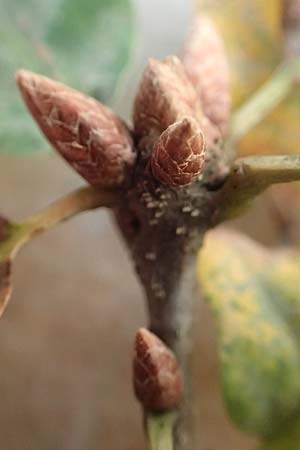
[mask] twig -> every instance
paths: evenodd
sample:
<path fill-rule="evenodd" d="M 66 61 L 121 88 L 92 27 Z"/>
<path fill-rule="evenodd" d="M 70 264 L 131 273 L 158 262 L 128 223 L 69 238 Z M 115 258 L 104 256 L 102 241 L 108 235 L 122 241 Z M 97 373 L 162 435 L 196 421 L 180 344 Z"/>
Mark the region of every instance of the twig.
<path fill-rule="evenodd" d="M 235 144 L 238 141 L 253 128 L 258 124 L 287 96 L 300 73 L 300 60 L 294 59 L 281 65 L 280 65 L 270 78 L 233 116 L 231 123 L 231 128 L 230 141 Z"/>
<path fill-rule="evenodd" d="M 5 235 L 0 241 L 0 316 L 1 316 L 9 300 L 12 288 L 11 283 L 11 265 L 17 253 L 23 245 L 39 234 L 46 231 L 61 222 L 66 220 L 83 211 L 94 209 L 101 206 L 113 206 L 118 199 L 116 191 L 105 191 L 90 187 L 85 187 L 75 191 L 54 203 L 41 212 L 25 220 L 18 223 L 12 223 L 6 220 L 2 224 L 2 228 L 5 228 Z"/>
<path fill-rule="evenodd" d="M 46 231 L 59 223 L 69 219 L 74 216 L 84 211 L 91 210 L 103 206 L 112 206 L 116 199 L 116 191 L 104 191 L 88 186 L 77 190 L 71 193 L 59 200 L 53 203 L 42 211 L 24 220 L 13 225 L 14 232 L 10 236 L 10 245 L 7 245 L 7 250 L 13 258 L 17 252 L 23 245 L 34 237 Z"/>
<path fill-rule="evenodd" d="M 100 207 L 111 207 L 116 201 L 116 191 L 101 190 L 89 186 L 87 187 L 81 188 L 69 194 L 65 197 L 53 203 L 43 211 L 20 223 L 21 226 L 27 228 L 28 237 L 29 239 L 45 231 L 63 221 L 67 220 L 84 211 L 91 210 Z"/>
<path fill-rule="evenodd" d="M 222 199 L 220 202 L 223 208 L 219 211 L 218 220 L 219 222 L 223 220 L 231 218 L 237 215 L 248 206 L 249 202 L 272 184 L 292 182 L 300 180 L 300 156 L 291 156 L 256 156 L 237 159 L 234 165 L 230 176 L 221 193 Z"/>
<path fill-rule="evenodd" d="M 176 413 L 172 412 L 171 413 L 155 414 L 148 414 L 146 419 L 146 423 L 149 441 L 150 447 L 151 450 L 173 450 L 173 429 L 174 423 L 176 419 Z"/>

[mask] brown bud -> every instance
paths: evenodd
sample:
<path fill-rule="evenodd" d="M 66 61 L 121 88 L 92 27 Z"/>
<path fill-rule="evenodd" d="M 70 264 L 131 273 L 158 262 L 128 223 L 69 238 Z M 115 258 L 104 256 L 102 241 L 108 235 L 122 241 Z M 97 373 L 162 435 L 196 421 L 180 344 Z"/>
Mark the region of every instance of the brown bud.
<path fill-rule="evenodd" d="M 162 61 L 151 59 L 148 64 L 143 75 L 134 104 L 134 128 L 136 135 L 140 138 L 146 135 L 156 134 L 156 137 L 170 125 L 184 116 L 196 116 L 201 115 L 200 103 L 196 92 L 192 84 L 189 80 L 181 63 L 177 57 L 169 57 Z"/>
<path fill-rule="evenodd" d="M 130 168 L 134 163 L 136 157 L 129 132 L 119 118 L 109 109 L 94 99 L 53 80 L 21 69 L 17 74 L 16 78 L 24 100 L 30 112 L 49 141 L 72 166 L 75 170 L 91 184 L 103 187 L 114 187 L 120 185 L 124 180 Z"/>
<path fill-rule="evenodd" d="M 136 396 L 146 409 L 154 411 L 163 411 L 172 409 L 178 406 L 183 396 L 183 385 L 180 370 L 174 353 L 156 336 L 148 330 L 141 328 L 137 333 L 135 341 L 135 352 L 133 365 L 134 385 Z"/>
<path fill-rule="evenodd" d="M 183 55 L 183 63 L 189 77 L 199 94 L 203 111 L 210 121 L 219 128 L 223 136 L 226 134 L 229 119 L 231 102 L 230 96 L 229 77 L 229 70 L 223 42 L 212 21 L 206 17 L 200 16 L 195 21 L 187 40 Z"/>
<path fill-rule="evenodd" d="M 163 132 L 154 146 L 151 159 L 152 172 L 155 178 L 165 185 L 172 187 L 184 186 L 193 182 L 202 171 L 205 160 L 206 147 L 203 134 L 196 120 L 191 117 L 186 117 L 181 120 L 171 125 Z"/>

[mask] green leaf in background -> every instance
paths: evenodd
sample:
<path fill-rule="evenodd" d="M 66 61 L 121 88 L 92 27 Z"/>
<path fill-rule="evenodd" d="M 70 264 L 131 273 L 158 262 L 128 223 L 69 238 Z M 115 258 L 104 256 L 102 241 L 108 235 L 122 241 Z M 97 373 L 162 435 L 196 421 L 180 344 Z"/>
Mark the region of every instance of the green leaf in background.
<path fill-rule="evenodd" d="M 112 96 L 119 78 L 129 59 L 133 34 L 133 11 L 129 0 L 0 0 L 0 151 L 22 152 L 46 148 L 46 142 L 40 135 L 35 125 L 27 112 L 15 85 L 14 74 L 17 69 L 24 68 L 54 78 L 101 100 L 107 102 Z"/>
<path fill-rule="evenodd" d="M 263 442 L 259 450 L 300 450 L 300 420 L 298 416 L 292 423 L 288 423 L 284 430 L 275 438 L 270 440 L 266 442 Z"/>
<path fill-rule="evenodd" d="M 220 372 L 225 402 L 231 417 L 242 430 L 255 434 L 269 441 L 277 442 L 276 436 L 281 436 L 300 411 L 300 255 L 294 252 L 273 251 L 265 249 L 244 236 L 228 232 L 216 231 L 208 234 L 199 257 L 198 271 L 201 288 L 216 317 L 219 339 Z M 293 446 L 280 447 L 288 450 L 300 448 L 300 441 Z"/>

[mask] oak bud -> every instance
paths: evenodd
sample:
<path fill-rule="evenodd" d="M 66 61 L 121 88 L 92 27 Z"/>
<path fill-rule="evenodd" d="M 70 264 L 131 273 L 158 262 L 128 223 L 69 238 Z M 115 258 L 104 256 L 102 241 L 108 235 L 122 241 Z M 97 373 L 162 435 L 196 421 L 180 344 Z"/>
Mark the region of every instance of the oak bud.
<path fill-rule="evenodd" d="M 133 117 L 135 134 L 140 138 L 146 135 L 157 133 L 157 136 L 170 125 L 184 116 L 201 115 L 199 99 L 194 87 L 187 76 L 181 62 L 176 56 L 169 57 L 162 61 L 151 59 L 148 64 L 144 72 L 135 100 Z"/>
<path fill-rule="evenodd" d="M 230 113 L 231 102 L 230 93 L 230 86 L 229 68 L 222 39 L 212 21 L 208 17 L 202 16 L 198 16 L 194 22 L 193 26 L 186 42 L 183 54 L 183 64 L 188 75 L 199 95 L 203 111 L 210 121 L 219 128 L 223 136 L 226 134 Z"/>
<path fill-rule="evenodd" d="M 49 78 L 22 70 L 15 75 L 24 100 L 33 117 L 46 137 L 70 165 L 91 184 L 103 187 L 114 187 L 120 185 L 125 179 L 136 158 L 130 134 L 120 119 L 109 109 L 94 99 Z"/>
<path fill-rule="evenodd" d="M 136 333 L 135 346 L 135 352 L 133 364 L 134 387 L 136 395 L 145 408 L 151 411 L 164 411 L 176 408 L 181 401 L 183 396 L 183 384 L 180 370 L 174 353 L 155 335 L 143 327 Z"/>
<path fill-rule="evenodd" d="M 155 178 L 162 183 L 170 187 L 177 187 L 189 185 L 198 177 L 202 170 L 205 160 L 206 147 L 203 134 L 196 120 L 191 117 L 186 117 L 181 120 L 169 126 L 161 135 L 154 146 L 151 158 L 151 164 L 152 172 Z"/>

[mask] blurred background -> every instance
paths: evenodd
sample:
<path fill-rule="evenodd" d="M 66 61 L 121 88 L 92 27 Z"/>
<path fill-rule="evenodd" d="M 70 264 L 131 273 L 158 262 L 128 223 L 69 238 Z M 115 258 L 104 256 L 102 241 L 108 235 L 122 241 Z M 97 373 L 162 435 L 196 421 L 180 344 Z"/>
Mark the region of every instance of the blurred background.
<path fill-rule="evenodd" d="M 131 387 L 131 359 L 133 338 L 138 327 L 147 323 L 142 291 L 137 281 L 124 245 L 107 211 L 96 211 L 82 215 L 39 238 L 28 246 L 17 259 L 14 272 L 14 290 L 10 304 L 0 324 L 0 418 L 1 448 L 8 450 L 126 450 L 141 450 L 145 448 L 140 411 Z M 45 18 L 44 26 L 52 20 L 48 39 L 58 61 L 56 72 L 66 74 L 66 81 L 76 88 L 86 81 L 85 89 L 108 102 L 125 120 L 130 120 L 132 103 L 139 79 L 149 57 L 161 58 L 180 51 L 196 5 L 190 0 L 134 0 L 130 12 L 126 1 L 99 1 L 99 8 L 107 15 L 108 25 L 102 27 L 103 36 L 84 24 L 79 30 L 82 34 L 68 46 L 65 39 L 71 36 L 80 20 L 75 14 L 65 25 L 66 35 L 60 30 L 69 7 L 80 15 L 80 2 L 39 0 L 0 0 L 3 27 L 0 31 L 0 104 L 0 145 L 0 214 L 16 219 L 25 217 L 84 183 L 52 150 L 25 152 L 25 146 L 40 141 L 36 130 L 25 144 L 22 137 L 34 127 L 29 117 L 24 123 L 21 103 L 10 104 L 10 99 L 18 95 L 13 82 L 13 69 L 22 65 L 26 68 L 52 74 L 52 62 L 46 47 L 40 45 L 37 52 L 43 61 L 36 66 L 29 44 L 21 45 L 29 28 L 37 37 L 44 32 L 39 18 Z M 254 440 L 241 435 L 230 423 L 224 411 L 218 385 L 213 323 L 206 305 L 199 304 L 200 323 L 197 346 L 201 358 L 195 359 L 194 376 L 199 384 L 199 397 L 197 401 L 197 428 L 199 432 L 198 450 L 233 449 L 245 450 L 253 448 Z M 264 199 L 256 202 L 254 220 L 253 212 L 235 224 L 269 245 L 276 240 L 276 229 L 267 228 L 269 221 Z M 106 41 L 108 30 L 114 24 L 111 37 L 118 36 L 118 62 L 126 54 L 120 67 L 116 68 L 115 51 L 111 41 Z M 87 0 L 83 10 L 95 15 L 96 1 Z M 8 144 L 10 135 L 17 137 L 11 151 Z M 110 23 L 109 7 L 115 15 L 114 23 Z M 126 47 L 124 43 L 129 35 L 131 40 Z M 30 29 L 31 21 L 39 26 Z M 112 96 L 107 96 L 107 89 L 111 89 Z"/>

